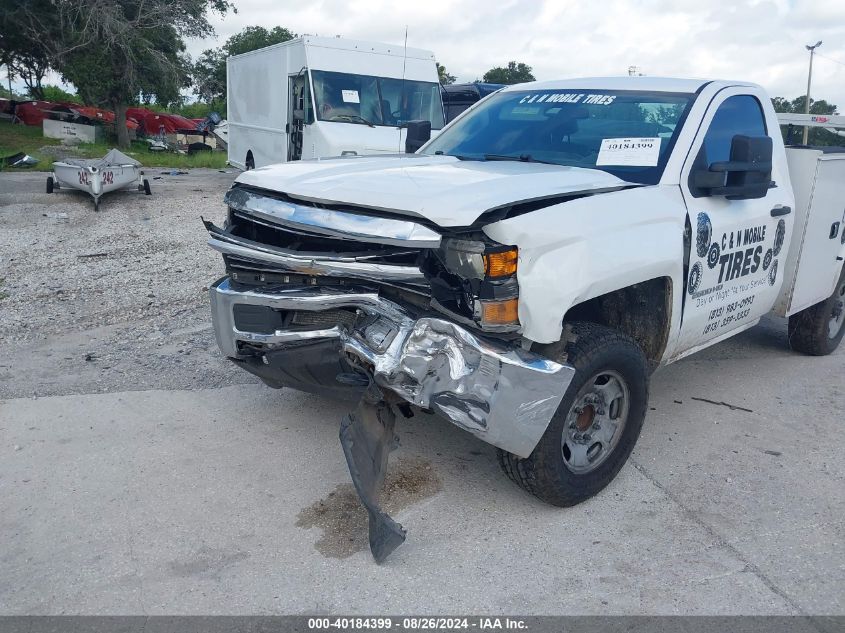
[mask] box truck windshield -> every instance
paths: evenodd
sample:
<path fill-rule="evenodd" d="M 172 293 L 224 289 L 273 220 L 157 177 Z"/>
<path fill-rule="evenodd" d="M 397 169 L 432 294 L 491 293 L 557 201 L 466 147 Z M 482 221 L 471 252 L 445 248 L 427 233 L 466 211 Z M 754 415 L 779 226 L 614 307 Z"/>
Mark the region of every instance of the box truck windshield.
<path fill-rule="evenodd" d="M 367 125 L 396 127 L 413 120 L 429 120 L 434 131 L 444 127 L 444 119 L 440 96 L 440 88 L 438 83 L 316 70 L 312 70 L 311 74 L 316 104 L 316 115 L 319 120 Z"/>

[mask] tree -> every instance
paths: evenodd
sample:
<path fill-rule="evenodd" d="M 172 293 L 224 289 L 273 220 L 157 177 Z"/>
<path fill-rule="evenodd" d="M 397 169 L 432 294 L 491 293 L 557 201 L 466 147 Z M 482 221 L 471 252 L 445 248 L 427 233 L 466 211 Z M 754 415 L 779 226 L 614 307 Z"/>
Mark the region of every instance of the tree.
<path fill-rule="evenodd" d="M 803 95 L 791 100 L 781 97 L 775 97 L 771 99 L 775 111 L 779 113 L 792 113 L 805 114 L 806 96 Z M 842 137 L 832 133 L 823 128 L 809 127 L 808 144 L 821 146 L 842 144 Z M 836 114 L 837 106 L 829 103 L 825 100 L 816 100 L 810 99 L 810 114 Z M 802 138 L 788 138 L 790 130 L 789 126 L 781 126 L 782 133 L 785 143 L 800 143 Z M 803 130 L 803 126 L 792 126 L 793 133 Z"/>
<path fill-rule="evenodd" d="M 225 98 L 226 92 L 226 56 L 222 49 L 208 49 L 202 53 L 192 67 L 191 73 L 193 81 L 194 91 L 201 101 L 209 103 L 217 99 Z"/>
<path fill-rule="evenodd" d="M 489 70 L 484 74 L 482 80 L 486 83 L 512 84 L 526 82 L 535 81 L 531 67 L 521 62 L 509 61 L 507 67 L 496 67 Z"/>
<path fill-rule="evenodd" d="M 214 33 L 206 15 L 210 10 L 222 14 L 235 7 L 226 0 L 26 0 L 0 0 L 0 12 L 9 12 L 6 18 L 29 43 L 44 42 L 50 65 L 76 86 L 80 96 L 85 102 L 111 107 L 116 114 L 115 125 L 120 147 L 128 147 L 128 132 L 126 128 L 126 108 L 140 96 L 154 97 L 160 104 L 179 100 L 179 90 L 189 84 L 189 61 L 185 53 L 184 37 L 203 37 Z"/>
<path fill-rule="evenodd" d="M 12 56 L 6 63 L 12 71 L 11 75 L 22 80 L 27 88 L 27 93 L 31 99 L 38 100 L 43 100 L 46 98 L 43 89 L 42 82 L 49 69 L 49 63 L 46 58 L 35 52 L 28 54 L 20 54 Z"/>
<path fill-rule="evenodd" d="M 261 26 L 248 26 L 240 32 L 228 38 L 223 48 L 227 56 L 231 56 L 241 54 L 290 40 L 295 38 L 296 34 L 283 27 L 277 26 L 269 31 Z"/>
<path fill-rule="evenodd" d="M 81 104 L 83 103 L 79 95 L 68 92 L 59 86 L 51 85 L 44 85 L 42 88 L 42 98 L 47 101 L 56 102 L 74 103 Z M 30 94 L 30 98 L 33 98 Z"/>
<path fill-rule="evenodd" d="M 226 98 L 226 58 L 233 55 L 237 55 L 294 39 L 296 34 L 283 27 L 277 26 L 269 30 L 261 26 L 248 26 L 238 33 L 229 37 L 221 48 L 205 50 L 199 57 L 194 65 L 191 72 L 193 80 L 195 94 L 202 100 L 208 103 Z"/>
<path fill-rule="evenodd" d="M 27 87 L 27 93 L 31 99 L 44 99 L 42 87 L 42 82 L 50 68 L 48 48 L 43 40 L 27 38 L 15 24 L 13 18 L 17 11 L 17 2 L 11 2 L 7 0 L 0 0 L 0 65 L 6 66 L 10 76 L 21 79 Z"/>
<path fill-rule="evenodd" d="M 440 64 L 441 63 L 436 63 L 439 78 L 439 82 L 443 85 L 448 85 L 452 84 L 456 81 L 456 77 L 447 72 L 445 66 Z"/>

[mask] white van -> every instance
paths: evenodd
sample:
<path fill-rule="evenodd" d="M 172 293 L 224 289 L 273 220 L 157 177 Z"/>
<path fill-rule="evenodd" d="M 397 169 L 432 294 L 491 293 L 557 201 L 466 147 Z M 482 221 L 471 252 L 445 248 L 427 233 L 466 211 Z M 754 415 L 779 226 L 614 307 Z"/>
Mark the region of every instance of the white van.
<path fill-rule="evenodd" d="M 431 121 L 432 136 L 445 125 L 436 63 L 432 52 L 415 48 L 337 38 L 305 36 L 287 42 L 227 58 L 228 119 L 229 129 L 228 158 L 231 165 L 246 169 L 295 160 L 334 156 L 371 154 L 404 152 L 406 123 L 419 120 Z"/>

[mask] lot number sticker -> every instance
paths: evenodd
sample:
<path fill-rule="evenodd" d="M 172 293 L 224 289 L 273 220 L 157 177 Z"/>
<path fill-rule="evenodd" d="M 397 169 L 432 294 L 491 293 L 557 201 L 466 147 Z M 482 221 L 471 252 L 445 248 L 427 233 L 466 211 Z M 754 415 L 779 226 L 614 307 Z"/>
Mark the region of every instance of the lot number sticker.
<path fill-rule="evenodd" d="M 357 90 L 342 90 L 342 98 L 344 103 L 360 103 L 359 94 Z"/>
<path fill-rule="evenodd" d="M 658 165 L 661 139 L 657 137 L 653 138 L 603 138 L 596 164 L 598 166 L 631 166 L 652 167 Z"/>

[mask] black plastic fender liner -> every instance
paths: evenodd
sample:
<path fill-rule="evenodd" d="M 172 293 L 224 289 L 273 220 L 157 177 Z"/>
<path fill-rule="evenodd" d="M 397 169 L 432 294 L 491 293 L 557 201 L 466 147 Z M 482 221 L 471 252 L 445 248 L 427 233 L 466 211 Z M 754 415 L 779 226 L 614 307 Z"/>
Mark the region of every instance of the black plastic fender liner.
<path fill-rule="evenodd" d="M 395 415 L 391 407 L 384 399 L 378 387 L 371 383 L 355 409 L 345 416 L 341 424 L 339 436 L 355 489 L 369 515 L 369 540 L 371 552 L 376 562 L 381 563 L 400 545 L 406 540 L 406 530 L 382 510 L 379 504 L 379 496 L 385 477 L 389 454 L 398 444 L 394 431 Z"/>

